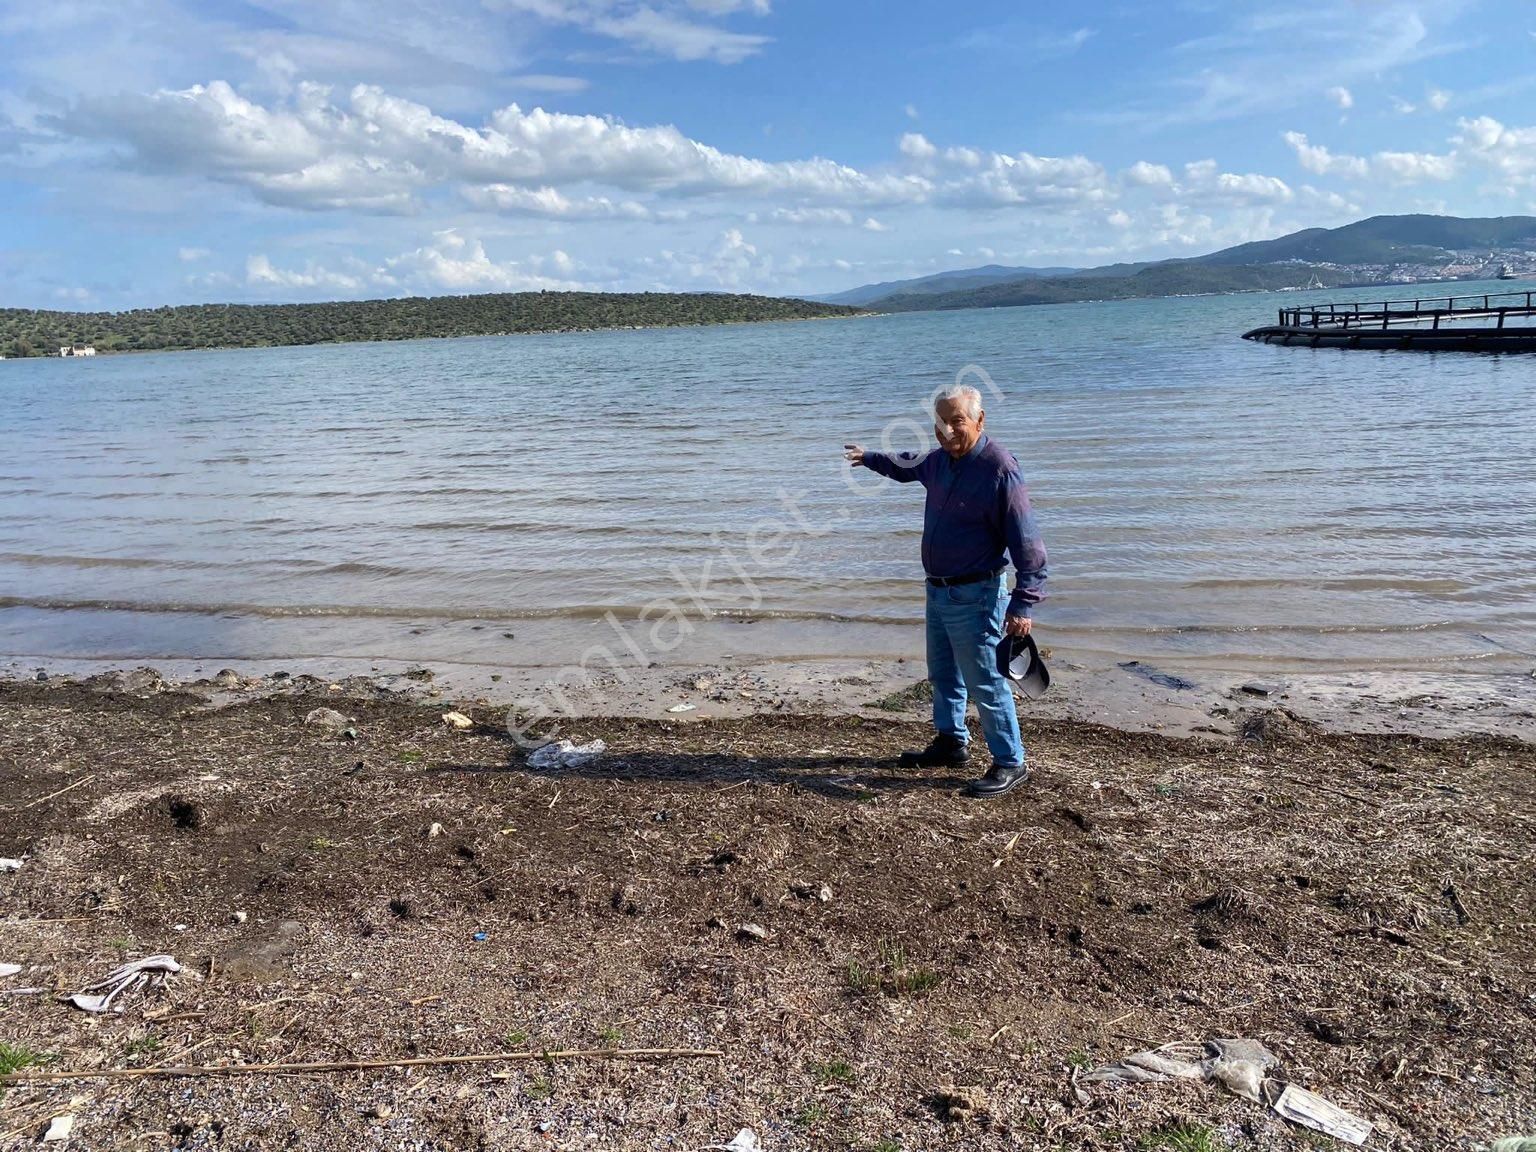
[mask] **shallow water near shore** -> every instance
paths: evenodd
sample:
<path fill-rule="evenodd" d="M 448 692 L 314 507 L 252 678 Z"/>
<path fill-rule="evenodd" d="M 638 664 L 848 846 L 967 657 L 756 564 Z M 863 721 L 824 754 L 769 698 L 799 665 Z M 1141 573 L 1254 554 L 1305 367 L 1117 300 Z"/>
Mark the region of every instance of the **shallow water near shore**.
<path fill-rule="evenodd" d="M 1353 669 L 1528 671 L 1536 654 L 1536 358 L 1271 348 L 1236 339 L 1282 305 L 1403 293 L 1367 293 L 1245 295 L 880 317 L 845 321 L 6 362 L 0 380 L 0 654 L 26 659 L 329 656 L 557 665 L 621 625 L 648 660 L 706 661 L 741 648 L 740 621 L 752 619 L 751 652 L 769 659 L 919 655 L 921 492 L 841 467 L 841 443 L 918 448 L 925 396 L 971 363 L 985 370 L 989 430 L 1023 461 L 1052 555 L 1051 600 L 1039 615 L 1054 647 L 1092 664 L 1141 659 L 1176 665 L 1309 671 Z M 659 627 L 673 604 L 696 623 Z"/>

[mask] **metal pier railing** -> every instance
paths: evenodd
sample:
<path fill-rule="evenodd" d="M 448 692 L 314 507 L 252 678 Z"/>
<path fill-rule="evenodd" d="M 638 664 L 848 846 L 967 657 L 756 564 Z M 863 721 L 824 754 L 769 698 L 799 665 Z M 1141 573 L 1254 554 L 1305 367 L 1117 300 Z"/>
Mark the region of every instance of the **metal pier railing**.
<path fill-rule="evenodd" d="M 1536 290 L 1446 297 L 1425 297 L 1377 302 L 1326 303 L 1278 309 L 1277 324 L 1245 333 L 1245 338 L 1264 342 L 1324 346 L 1466 350 L 1475 351 L 1536 351 Z"/>

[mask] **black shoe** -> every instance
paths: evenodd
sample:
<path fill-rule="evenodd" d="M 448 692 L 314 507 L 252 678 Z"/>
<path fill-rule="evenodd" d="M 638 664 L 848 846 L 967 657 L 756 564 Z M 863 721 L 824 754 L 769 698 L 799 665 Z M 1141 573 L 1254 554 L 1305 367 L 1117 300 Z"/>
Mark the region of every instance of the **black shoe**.
<path fill-rule="evenodd" d="M 903 751 L 900 756 L 900 766 L 904 769 L 939 767 L 959 767 L 968 763 L 968 743 L 951 734 L 939 733 L 923 751 Z"/>
<path fill-rule="evenodd" d="M 1018 785 L 1028 780 L 1030 775 L 1027 765 L 1001 766 L 994 763 L 984 777 L 971 782 L 967 787 L 966 793 L 973 798 L 996 798 L 1004 795 Z"/>

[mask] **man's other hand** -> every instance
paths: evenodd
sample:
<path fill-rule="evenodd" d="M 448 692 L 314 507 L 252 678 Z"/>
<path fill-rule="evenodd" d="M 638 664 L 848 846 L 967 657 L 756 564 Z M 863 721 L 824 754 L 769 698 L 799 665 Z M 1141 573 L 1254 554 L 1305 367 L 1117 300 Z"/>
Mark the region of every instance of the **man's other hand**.
<path fill-rule="evenodd" d="M 1009 614 L 1005 617 L 1004 634 L 1010 636 L 1024 637 L 1029 635 L 1032 629 L 1032 618 Z"/>
<path fill-rule="evenodd" d="M 859 446 L 855 444 L 845 444 L 845 460 L 855 467 L 862 466 L 864 462 L 864 450 Z"/>

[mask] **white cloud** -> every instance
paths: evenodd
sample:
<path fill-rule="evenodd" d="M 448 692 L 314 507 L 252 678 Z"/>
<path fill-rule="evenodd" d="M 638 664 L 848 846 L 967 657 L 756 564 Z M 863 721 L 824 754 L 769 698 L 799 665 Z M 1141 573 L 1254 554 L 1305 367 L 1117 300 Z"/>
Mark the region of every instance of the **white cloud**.
<path fill-rule="evenodd" d="M 914 160 L 923 161 L 932 159 L 937 153 L 937 148 L 921 133 L 910 132 L 902 135 L 899 142 L 899 151 L 905 156 Z"/>
<path fill-rule="evenodd" d="M 917 107 L 911 103 L 907 103 L 904 109 L 905 114 L 909 119 L 916 120 L 920 117 Z"/>
<path fill-rule="evenodd" d="M 1335 86 L 1328 89 L 1326 95 L 1332 101 L 1342 110 L 1350 110 L 1354 105 L 1354 98 L 1351 92 L 1347 87 Z"/>
<path fill-rule="evenodd" d="M 1382 151 L 1373 155 L 1371 163 L 1373 172 L 1378 172 L 1390 180 L 1399 183 L 1417 183 L 1429 180 L 1449 180 L 1457 174 L 1457 162 L 1453 156 L 1428 153 Z"/>
<path fill-rule="evenodd" d="M 605 17 L 594 21 L 591 26 L 597 32 L 626 41 L 681 61 L 713 60 L 719 63 L 733 64 L 759 52 L 771 39 L 766 36 L 733 32 L 668 16 L 646 6 L 622 17 Z"/>
<path fill-rule="evenodd" d="M 865 219 L 862 225 L 863 230 L 871 232 L 880 233 L 888 232 L 891 230 L 889 226 L 872 217 Z"/>
<path fill-rule="evenodd" d="M 771 222 L 798 225 L 830 225 L 853 226 L 855 218 L 851 212 L 842 208 L 811 207 L 786 208 L 773 209 L 768 218 Z"/>
<path fill-rule="evenodd" d="M 547 74 L 524 74 L 508 77 L 504 82 L 507 86 L 529 91 L 559 93 L 569 93 L 585 91 L 591 83 L 583 77 Z"/>
<path fill-rule="evenodd" d="M 1451 93 L 1437 88 L 1431 88 L 1426 95 L 1425 101 L 1428 106 L 1435 111 L 1442 111 L 1448 106 L 1451 100 Z"/>
<path fill-rule="evenodd" d="M 190 263 L 200 261 L 206 258 L 212 254 L 209 249 L 200 247 L 182 247 L 178 249 L 179 261 Z"/>
<path fill-rule="evenodd" d="M 1202 4 L 1202 32 L 1166 53 L 1167 64 L 1161 84 L 1148 85 L 1149 97 L 1141 106 L 1106 114 L 1104 119 L 1122 123 L 1180 124 L 1239 119 L 1260 112 L 1303 105 L 1318 93 L 1392 73 L 1416 62 L 1457 50 L 1454 31 L 1472 0 L 1374 0 L 1369 4 L 1342 4 L 1329 0 L 1301 0 L 1287 5 Z"/>
<path fill-rule="evenodd" d="M 610 219 L 649 220 L 654 215 L 648 207 L 634 200 L 615 201 L 602 196 L 570 198 L 554 188 L 545 186 L 531 188 L 499 183 L 463 189 L 465 198 L 478 207 L 504 214 L 521 214 L 563 219 Z"/>
<path fill-rule="evenodd" d="M 1432 180 L 1448 180 L 1456 177 L 1460 163 L 1455 152 L 1444 154 L 1421 152 L 1380 151 L 1369 158 L 1345 154 L 1335 154 L 1324 146 L 1311 144 L 1305 134 L 1292 131 L 1284 134 L 1285 141 L 1295 150 L 1298 161 L 1308 171 L 1324 175 L 1333 174 L 1355 179 L 1378 178 L 1392 183 L 1409 184 Z"/>
<path fill-rule="evenodd" d="M 1397 96 L 1392 96 L 1390 98 L 1395 111 L 1400 114 L 1407 115 L 1412 114 L 1417 111 L 1416 105 Z"/>
<path fill-rule="evenodd" d="M 277 269 L 265 254 L 256 254 L 248 258 L 246 265 L 246 283 L 251 286 L 308 289 L 318 288 L 350 294 L 364 286 L 366 280 L 358 276 L 324 269 L 313 261 L 308 262 L 303 271 Z"/>
<path fill-rule="evenodd" d="M 1122 172 L 1122 177 L 1127 183 L 1144 187 L 1171 187 L 1174 182 L 1173 174 L 1167 166 L 1138 161 Z"/>
<path fill-rule="evenodd" d="M 1183 181 L 1177 190 L 1184 196 L 1233 201 L 1245 204 L 1288 201 L 1294 197 L 1292 191 L 1284 181 L 1275 177 L 1258 174 L 1238 174 L 1221 172 L 1215 160 L 1205 160 L 1185 164 Z"/>
<path fill-rule="evenodd" d="M 747 10 L 764 17 L 771 13 L 771 0 L 687 0 L 690 7 L 713 16 L 724 16 L 738 11 Z"/>
<path fill-rule="evenodd" d="M 326 88 L 302 84 L 289 104 L 267 107 L 242 97 L 223 81 L 81 106 L 62 121 L 78 134 L 129 147 L 149 165 L 244 185 L 264 200 L 294 207 L 402 211 L 414 206 L 420 188 L 445 184 L 550 186 L 591 181 L 627 191 L 667 192 L 677 195 L 796 195 L 868 205 L 922 201 L 931 190 L 927 180 L 913 174 L 870 174 L 824 159 L 765 161 L 719 150 L 689 138 L 672 126 L 630 127 L 611 119 L 505 106 L 478 129 L 436 114 L 426 106 L 363 84 L 353 88 L 345 104 L 334 102 Z"/>
<path fill-rule="evenodd" d="M 939 181 L 934 196 L 935 203 L 963 207 L 991 207 L 1080 202 L 1102 200 L 1111 195 L 1104 167 L 1082 156 L 1046 157 L 1024 152 L 1005 154 L 960 147 L 945 149 L 942 159 L 962 170 L 960 174 Z"/>
<path fill-rule="evenodd" d="M 1362 157 L 1332 153 L 1326 146 L 1311 144 L 1307 136 L 1301 132 L 1289 131 L 1283 134 L 1284 141 L 1291 146 L 1296 153 L 1298 161 L 1304 169 L 1320 175 L 1341 175 L 1361 179 L 1369 173 L 1369 162 Z"/>
<path fill-rule="evenodd" d="M 1513 186 L 1536 186 L 1536 127 L 1511 128 L 1488 116 L 1458 121 L 1459 134 L 1453 138 L 1455 155 L 1471 164 L 1490 170 Z"/>
<path fill-rule="evenodd" d="M 245 284 L 267 294 L 294 297 L 464 293 L 491 291 L 574 290 L 583 286 L 570 278 L 577 268 L 573 259 L 559 248 L 547 256 L 531 256 L 522 261 L 497 261 L 489 257 L 481 241 L 451 229 L 436 232 L 430 241 L 404 253 L 371 263 L 349 254 L 330 266 L 311 259 L 301 268 L 282 268 L 263 253 L 253 254 L 246 261 Z M 544 274 L 546 266 L 557 275 Z"/>
<path fill-rule="evenodd" d="M 453 230 L 437 233 L 432 242 L 415 250 L 387 260 L 376 276 L 382 283 L 423 284 L 455 292 L 498 291 L 527 291 L 541 289 L 572 289 L 580 286 L 564 280 L 544 276 L 528 264 L 515 261 L 497 262 L 490 259 L 479 239 L 470 239 Z"/>
<path fill-rule="evenodd" d="M 682 61 L 710 61 L 731 65 L 760 52 L 772 39 L 767 36 L 737 32 L 688 17 L 689 10 L 717 19 L 743 10 L 764 17 L 772 10 L 768 0 L 689 0 L 684 7 L 661 0 L 637 3 L 627 0 L 500 0 L 501 6 L 526 12 L 549 22 L 572 25 L 601 36 L 625 42 L 637 48 Z"/>

